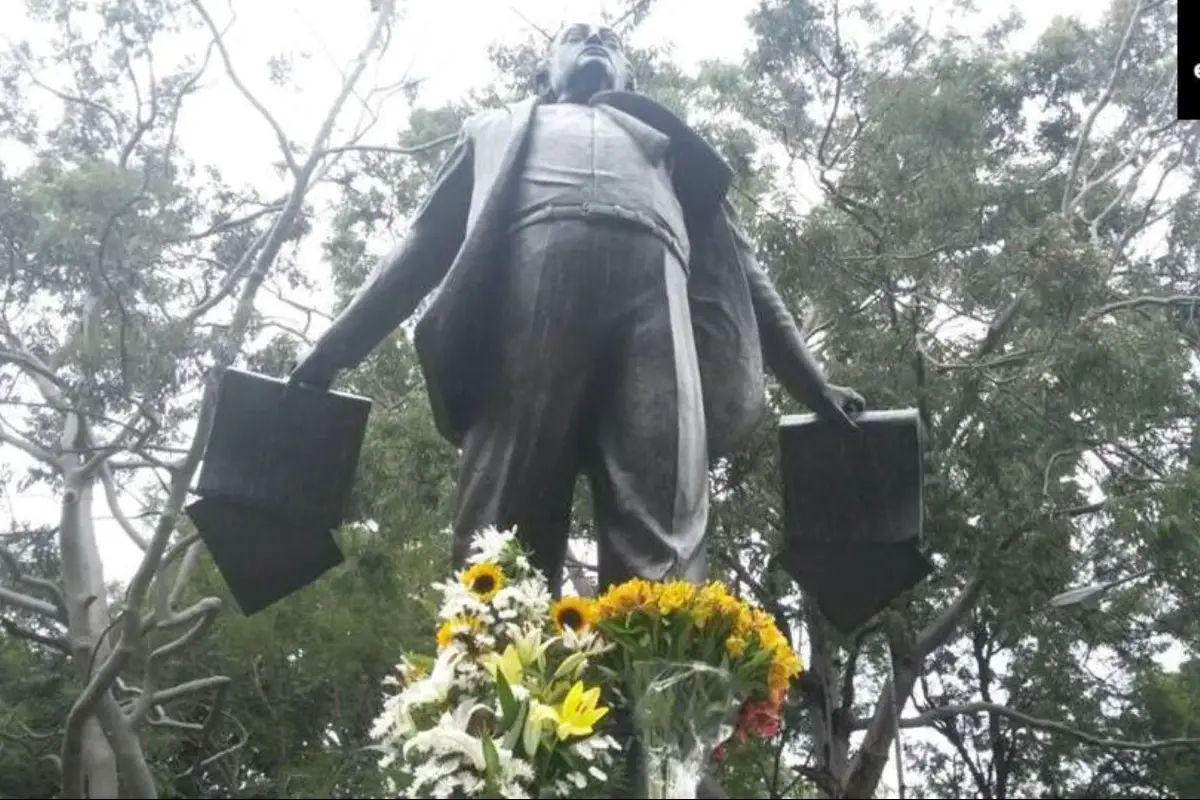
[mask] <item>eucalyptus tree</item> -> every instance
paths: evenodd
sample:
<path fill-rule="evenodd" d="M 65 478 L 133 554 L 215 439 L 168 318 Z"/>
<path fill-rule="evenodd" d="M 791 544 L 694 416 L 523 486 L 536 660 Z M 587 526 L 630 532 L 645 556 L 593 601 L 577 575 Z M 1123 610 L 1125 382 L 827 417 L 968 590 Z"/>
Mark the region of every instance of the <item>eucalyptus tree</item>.
<path fill-rule="evenodd" d="M 174 727 L 191 737 L 205 726 L 173 719 L 172 706 L 203 697 L 216 721 L 230 677 L 194 668 L 189 679 L 170 685 L 161 679 L 168 665 L 210 627 L 222 604 L 218 596 L 183 598 L 201 551 L 194 537 L 179 535 L 180 513 L 202 454 L 221 373 L 243 356 L 269 322 L 258 306 L 264 287 L 301 283 L 293 253 L 306 228 L 306 198 L 342 152 L 331 138 L 365 71 L 386 46 L 395 10 L 386 2 L 372 16 L 362 47 L 307 143 L 298 145 L 239 76 L 238 61 L 223 39 L 227 28 L 199 0 L 97 1 L 28 0 L 25 11 L 39 31 L 35 40 L 12 43 L 0 60 L 0 142 L 18 157 L 0 173 L 0 240 L 5 254 L 0 305 L 0 385 L 4 394 L 0 444 L 27 464 L 9 489 L 48 489 L 58 506 L 56 575 L 31 575 L 11 552 L 4 559 L 9 574 L 0 596 L 7 634 L 69 657 L 77 694 L 57 729 L 62 797 L 157 797 L 159 788 L 142 740 L 147 727 Z M 278 138 L 284 188 L 273 198 L 239 190 L 188 159 L 178 143 L 183 110 L 218 69 Z M 141 563 L 119 597 L 109 598 L 96 536 L 96 520 L 109 515 L 142 553 Z M 131 511 L 131 494 L 146 497 L 142 512 Z"/>

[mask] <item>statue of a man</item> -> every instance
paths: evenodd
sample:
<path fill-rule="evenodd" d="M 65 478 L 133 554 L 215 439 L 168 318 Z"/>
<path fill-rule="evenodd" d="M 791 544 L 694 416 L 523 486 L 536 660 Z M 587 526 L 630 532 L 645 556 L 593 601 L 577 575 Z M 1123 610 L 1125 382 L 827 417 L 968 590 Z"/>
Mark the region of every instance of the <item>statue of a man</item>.
<path fill-rule="evenodd" d="M 470 117 L 414 219 L 407 239 L 391 252 L 291 375 L 291 382 L 328 387 L 338 371 L 352 368 L 411 314 L 432 289 L 441 287 L 415 329 L 415 344 L 439 431 L 461 449 L 460 496 L 454 528 L 454 555 L 460 565 L 474 532 L 489 525 L 514 526 L 554 588 L 561 582 L 575 482 L 583 470 L 593 489 L 601 587 L 634 577 L 704 580 L 706 568 L 709 463 L 737 447 L 764 412 L 763 360 L 789 393 L 822 417 L 852 430 L 851 412 L 864 406 L 859 394 L 827 383 L 784 303 L 757 262 L 726 199 L 733 173 L 712 148 L 670 111 L 631 90 L 630 66 L 617 33 L 601 25 L 573 24 L 554 39 L 538 79 L 538 97 Z"/>

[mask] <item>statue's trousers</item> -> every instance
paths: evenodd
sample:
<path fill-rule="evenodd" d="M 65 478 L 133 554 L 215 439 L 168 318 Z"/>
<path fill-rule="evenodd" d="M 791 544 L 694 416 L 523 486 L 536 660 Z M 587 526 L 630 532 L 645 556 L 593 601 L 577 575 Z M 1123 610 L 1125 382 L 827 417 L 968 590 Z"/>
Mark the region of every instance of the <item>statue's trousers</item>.
<path fill-rule="evenodd" d="M 633 577 L 703 579 L 707 570 L 703 536 L 708 514 L 707 457 L 703 400 L 689 313 L 686 269 L 664 241 L 649 230 L 618 220 L 569 218 L 537 222 L 512 232 L 504 276 L 493 305 L 496 361 L 490 366 L 478 411 L 463 443 L 454 549 L 456 563 L 463 563 L 473 533 L 486 525 L 514 526 L 554 588 L 561 580 L 576 477 L 581 472 L 589 477 L 594 501 L 601 587 Z"/>

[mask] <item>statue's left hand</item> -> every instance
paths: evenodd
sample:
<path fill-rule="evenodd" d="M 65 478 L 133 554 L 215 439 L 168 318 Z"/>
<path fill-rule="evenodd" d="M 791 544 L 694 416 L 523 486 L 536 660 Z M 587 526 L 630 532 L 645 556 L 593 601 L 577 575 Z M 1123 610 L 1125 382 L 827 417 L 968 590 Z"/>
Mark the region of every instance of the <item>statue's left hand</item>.
<path fill-rule="evenodd" d="M 865 410 L 866 404 L 864 398 L 854 390 L 850 388 L 827 384 L 822 395 L 822 402 L 820 407 L 813 409 L 821 418 L 846 430 L 858 430 L 857 426 L 851 417 Z"/>

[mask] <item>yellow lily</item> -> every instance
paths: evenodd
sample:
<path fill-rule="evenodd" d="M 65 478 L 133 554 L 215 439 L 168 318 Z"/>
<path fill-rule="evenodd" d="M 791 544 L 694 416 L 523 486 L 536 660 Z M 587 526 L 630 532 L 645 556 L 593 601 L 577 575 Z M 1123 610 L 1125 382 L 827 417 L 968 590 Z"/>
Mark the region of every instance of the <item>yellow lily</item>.
<path fill-rule="evenodd" d="M 557 735 L 560 740 L 573 736 L 586 736 L 592 733 L 594 725 L 608 713 L 609 707 L 597 706 L 600 696 L 600 687 L 585 690 L 582 682 L 576 682 L 569 691 L 558 710 Z"/>
<path fill-rule="evenodd" d="M 497 672 L 502 674 L 510 687 L 517 687 L 521 685 L 524 677 L 523 665 L 518 650 L 510 643 L 501 655 L 493 653 L 488 656 L 485 662 L 485 666 L 491 676 L 495 679 Z"/>
<path fill-rule="evenodd" d="M 525 719 L 522 739 L 525 755 L 530 758 L 534 756 L 540 743 L 542 733 L 546 728 L 557 725 L 559 721 L 559 715 L 553 707 L 541 703 L 535 700 L 531 700 Z"/>

